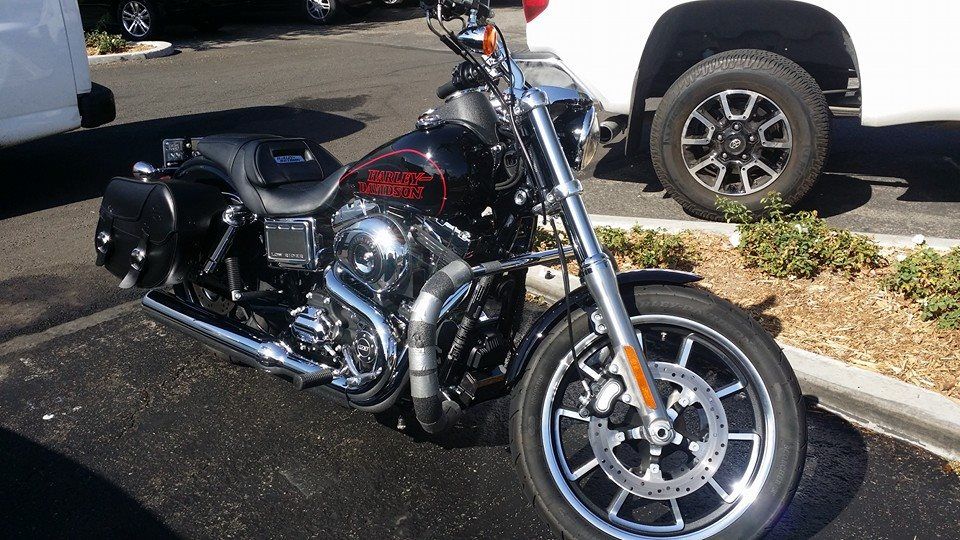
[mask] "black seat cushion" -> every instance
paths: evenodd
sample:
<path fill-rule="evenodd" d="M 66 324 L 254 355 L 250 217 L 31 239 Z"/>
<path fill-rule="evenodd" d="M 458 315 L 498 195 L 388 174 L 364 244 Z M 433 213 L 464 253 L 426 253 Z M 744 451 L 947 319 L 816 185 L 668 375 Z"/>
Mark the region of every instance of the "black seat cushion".
<path fill-rule="evenodd" d="M 266 216 L 295 216 L 316 213 L 329 208 L 335 201 L 340 178 L 346 169 L 337 159 L 315 142 L 307 139 L 292 139 L 270 135 L 248 134 L 224 134 L 205 137 L 198 142 L 196 148 L 200 154 L 227 172 L 231 182 L 246 206 L 255 213 Z"/>

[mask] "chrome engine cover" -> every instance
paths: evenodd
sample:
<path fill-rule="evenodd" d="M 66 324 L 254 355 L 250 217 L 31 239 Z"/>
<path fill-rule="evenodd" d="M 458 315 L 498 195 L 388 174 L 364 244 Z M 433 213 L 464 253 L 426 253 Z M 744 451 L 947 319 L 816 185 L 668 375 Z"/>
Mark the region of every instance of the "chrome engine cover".
<path fill-rule="evenodd" d="M 403 230 L 396 220 L 384 214 L 374 214 L 357 219 L 336 232 L 334 240 L 334 252 L 340 264 L 353 278 L 362 283 L 378 294 L 388 292 L 398 288 L 407 274 L 408 258 L 408 250 Z"/>

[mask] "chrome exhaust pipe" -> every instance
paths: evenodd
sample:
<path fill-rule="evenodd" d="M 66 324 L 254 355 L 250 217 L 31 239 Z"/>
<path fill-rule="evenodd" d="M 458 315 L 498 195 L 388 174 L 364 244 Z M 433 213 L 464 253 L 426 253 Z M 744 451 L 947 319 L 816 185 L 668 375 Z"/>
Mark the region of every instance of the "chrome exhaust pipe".
<path fill-rule="evenodd" d="M 150 318 L 187 334 L 214 349 L 259 369 L 292 381 L 301 390 L 329 383 L 334 379 L 332 369 L 316 363 L 295 353 L 285 344 L 276 340 L 266 333 L 231 320 L 204 308 L 186 302 L 170 294 L 151 289 L 143 298 L 142 305 Z"/>
<path fill-rule="evenodd" d="M 618 137 L 625 129 L 627 125 L 628 117 L 627 115 L 616 115 L 600 123 L 600 142 L 605 144 Z"/>

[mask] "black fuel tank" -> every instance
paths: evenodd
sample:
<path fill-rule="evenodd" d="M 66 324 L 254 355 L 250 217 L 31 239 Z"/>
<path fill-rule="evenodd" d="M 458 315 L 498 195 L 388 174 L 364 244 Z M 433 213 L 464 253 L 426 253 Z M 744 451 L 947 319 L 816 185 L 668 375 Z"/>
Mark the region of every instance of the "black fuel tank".
<path fill-rule="evenodd" d="M 494 197 L 494 157 L 490 148 L 474 130 L 457 123 L 448 122 L 428 129 L 419 129 L 399 137 L 375 150 L 357 162 L 341 179 L 341 192 L 427 215 L 439 217 L 463 216 L 468 217 L 479 215 Z"/>

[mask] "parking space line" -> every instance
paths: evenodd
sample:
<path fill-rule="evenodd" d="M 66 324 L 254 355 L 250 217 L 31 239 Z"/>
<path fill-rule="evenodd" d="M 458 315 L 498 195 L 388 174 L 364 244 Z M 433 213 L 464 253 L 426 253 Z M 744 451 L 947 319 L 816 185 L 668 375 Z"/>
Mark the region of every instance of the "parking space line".
<path fill-rule="evenodd" d="M 140 306 L 140 300 L 134 300 L 73 320 L 37 333 L 19 336 L 0 344 L 0 357 L 32 348 L 54 339 L 72 334 L 128 314 L 138 310 Z"/>

